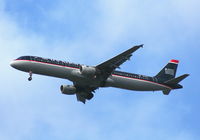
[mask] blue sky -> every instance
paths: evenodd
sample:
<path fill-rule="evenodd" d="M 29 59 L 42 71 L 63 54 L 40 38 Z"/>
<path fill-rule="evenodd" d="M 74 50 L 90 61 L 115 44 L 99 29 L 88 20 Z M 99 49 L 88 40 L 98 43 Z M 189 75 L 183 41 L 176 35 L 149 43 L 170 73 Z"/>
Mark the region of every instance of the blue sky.
<path fill-rule="evenodd" d="M 37 0 L 0 0 L 0 33 L 1 63 L 0 75 L 1 79 L 0 106 L 0 139 L 5 140 L 49 139 L 50 140 L 100 140 L 104 139 L 127 140 L 135 139 L 144 140 L 149 139 L 153 140 L 157 139 L 172 140 L 197 140 L 200 136 L 200 127 L 199 98 L 198 83 L 200 43 L 200 12 L 199 8 L 200 4 L 199 0 L 174 0 L 164 1 L 152 0 L 148 1 L 134 0 L 89 0 L 85 1 L 81 0 L 45 0 L 41 1 Z M 99 89 L 92 100 L 85 105 L 77 102 L 75 96 L 65 96 L 60 94 L 59 87 L 63 84 L 72 84 L 65 80 L 49 77 L 34 75 L 32 83 L 27 81 L 28 74 L 12 69 L 9 65 L 10 61 L 22 55 L 34 55 L 75 62 L 83 64 L 96 65 L 129 48 L 134 45 L 144 44 L 144 48 L 137 51 L 133 56 L 131 60 L 123 65 L 121 70 L 153 76 L 171 59 L 179 59 L 180 63 L 177 75 L 189 73 L 190 77 L 183 81 L 184 89 L 173 91 L 169 96 L 165 96 L 160 92 L 143 92 L 129 91 L 111 88 Z"/>

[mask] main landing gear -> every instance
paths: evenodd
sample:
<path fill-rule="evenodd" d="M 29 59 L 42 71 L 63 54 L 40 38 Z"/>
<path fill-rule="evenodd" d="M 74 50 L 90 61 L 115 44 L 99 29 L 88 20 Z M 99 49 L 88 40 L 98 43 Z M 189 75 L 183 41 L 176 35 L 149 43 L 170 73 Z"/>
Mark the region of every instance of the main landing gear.
<path fill-rule="evenodd" d="M 29 71 L 29 76 L 28 81 L 31 81 L 32 79 L 32 71 Z"/>

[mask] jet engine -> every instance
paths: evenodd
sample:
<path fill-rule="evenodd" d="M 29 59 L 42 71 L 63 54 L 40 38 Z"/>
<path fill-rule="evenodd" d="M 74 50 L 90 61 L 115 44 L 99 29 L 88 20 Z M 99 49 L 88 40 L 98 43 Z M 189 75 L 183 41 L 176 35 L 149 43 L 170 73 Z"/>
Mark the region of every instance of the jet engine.
<path fill-rule="evenodd" d="M 96 72 L 96 68 L 95 67 L 85 66 L 81 66 L 80 70 L 81 74 L 88 77 L 92 77 L 95 76 Z"/>
<path fill-rule="evenodd" d="M 74 95 L 76 92 L 77 91 L 75 86 L 71 85 L 61 85 L 60 89 L 63 94 L 72 95 Z"/>

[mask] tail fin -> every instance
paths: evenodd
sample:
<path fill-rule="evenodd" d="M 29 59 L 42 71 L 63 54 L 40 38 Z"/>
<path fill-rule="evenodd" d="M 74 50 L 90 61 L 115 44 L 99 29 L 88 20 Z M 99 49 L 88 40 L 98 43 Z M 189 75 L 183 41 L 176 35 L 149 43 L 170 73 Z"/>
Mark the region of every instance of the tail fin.
<path fill-rule="evenodd" d="M 173 89 L 179 89 L 184 87 L 178 83 L 180 82 L 185 79 L 185 78 L 189 76 L 189 74 L 185 74 L 176 78 L 175 78 L 178 65 L 179 61 L 177 60 L 170 60 L 168 64 L 154 77 L 159 81 L 166 85 L 170 86 Z M 167 90 L 163 90 L 163 94 L 166 95 L 168 95 L 170 93 L 171 89 L 165 89 Z"/>
<path fill-rule="evenodd" d="M 161 81 L 167 81 L 171 79 L 175 78 L 178 65 L 179 61 L 177 60 L 170 60 L 168 64 L 158 73 L 155 77 Z"/>

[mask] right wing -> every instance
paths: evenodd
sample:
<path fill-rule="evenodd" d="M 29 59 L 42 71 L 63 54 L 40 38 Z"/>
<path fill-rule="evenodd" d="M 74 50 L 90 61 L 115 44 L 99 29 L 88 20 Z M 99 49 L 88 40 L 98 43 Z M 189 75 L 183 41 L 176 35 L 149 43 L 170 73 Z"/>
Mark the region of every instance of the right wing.
<path fill-rule="evenodd" d="M 102 63 L 96 66 L 97 69 L 100 70 L 101 75 L 103 78 L 103 80 L 107 79 L 112 72 L 117 68 L 119 68 L 121 64 L 122 64 L 128 60 L 129 60 L 132 55 L 132 53 L 136 51 L 138 49 L 144 46 L 142 45 L 138 45 L 140 46 L 135 46 L 124 52 L 110 59 L 109 60 Z"/>

